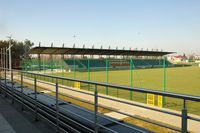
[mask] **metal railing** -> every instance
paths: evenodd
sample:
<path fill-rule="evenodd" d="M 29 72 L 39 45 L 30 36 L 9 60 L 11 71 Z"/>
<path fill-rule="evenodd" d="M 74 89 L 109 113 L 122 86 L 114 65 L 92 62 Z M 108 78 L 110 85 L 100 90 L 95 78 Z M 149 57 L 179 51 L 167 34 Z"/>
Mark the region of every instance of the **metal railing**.
<path fill-rule="evenodd" d="M 20 76 L 21 80 L 21 100 L 23 104 L 24 96 L 23 83 L 24 79 L 28 79 L 33 81 L 34 90 L 35 94 L 34 99 L 34 106 L 35 118 L 37 121 L 38 113 L 38 109 L 39 111 L 38 105 L 40 104 L 37 100 L 37 85 L 38 83 L 42 83 L 53 86 L 55 87 L 55 91 L 51 91 L 55 93 L 56 104 L 55 105 L 56 122 L 55 126 L 57 127 L 57 132 L 61 129 L 60 125 L 62 121 L 60 121 L 60 110 L 64 110 L 70 112 L 69 110 L 66 110 L 59 106 L 59 95 L 61 95 L 70 98 L 92 105 L 94 108 L 94 122 L 86 118 L 82 117 L 77 114 L 73 114 L 83 119 L 84 119 L 90 123 L 94 124 L 94 130 L 88 129 L 86 129 L 92 132 L 96 132 L 95 133 L 99 131 L 99 128 L 103 128 L 111 132 L 117 132 L 105 126 L 101 125 L 98 121 L 98 117 L 100 117 L 100 116 L 104 118 L 131 129 L 135 130 L 139 132 L 145 132 L 142 130 L 134 127 L 110 118 L 105 116 L 98 112 L 98 108 L 102 108 L 111 111 L 133 118 L 146 122 L 162 127 L 177 131 L 179 132 L 186 133 L 188 132 L 188 119 L 195 121 L 200 122 L 200 119 L 195 117 L 189 116 L 188 117 L 188 112 L 186 104 L 187 101 L 191 101 L 200 102 L 200 97 L 198 96 L 187 95 L 168 92 L 164 92 L 155 90 L 141 89 L 137 88 L 133 88 L 125 86 L 116 85 L 97 82 L 92 81 L 88 81 L 75 79 L 56 76 L 52 76 L 48 75 L 29 72 L 17 70 L 12 69 L 14 70 L 9 71 L 9 70 L 4 68 L 0 68 L 0 80 L 4 80 L 4 84 L 7 85 L 7 83 L 9 79 L 12 83 L 12 87 L 11 85 L 13 91 L 11 96 L 12 98 L 12 104 L 14 101 L 14 90 L 13 85 L 15 76 Z M 166 110 L 159 109 L 144 105 L 130 102 L 123 100 L 102 95 L 99 95 L 98 88 L 99 86 L 115 88 L 125 90 L 138 92 L 143 93 L 149 93 L 159 95 L 166 97 L 168 97 L 180 99 L 183 101 L 183 106 L 181 112 L 181 113 L 182 114 L 173 112 Z M 119 111 L 99 104 L 98 102 L 99 98 L 101 98 L 114 101 L 125 104 L 147 109 L 154 111 L 160 112 L 171 115 L 176 116 L 181 118 L 181 128 L 177 128 L 151 120 L 140 117 Z M 94 86 L 94 93 L 85 92 L 67 87 L 68 86 L 59 85 L 58 80 L 63 80 L 75 82 L 78 82 Z M 59 88 L 65 89 L 71 91 L 83 94 L 86 94 L 93 97 L 93 102 L 83 100 L 79 98 L 77 98 L 61 93 L 59 93 Z M 56 83 L 48 83 L 37 79 L 37 76 L 43 76 L 43 77 L 55 79 Z M 88 110 L 83 108 L 79 108 L 87 112 L 88 112 Z M 81 127 L 88 128 L 84 126 L 78 123 Z M 22 105 L 22 111 L 24 108 L 22 103 Z M 25 75 L 29 75 L 30 76 L 25 76 Z"/>

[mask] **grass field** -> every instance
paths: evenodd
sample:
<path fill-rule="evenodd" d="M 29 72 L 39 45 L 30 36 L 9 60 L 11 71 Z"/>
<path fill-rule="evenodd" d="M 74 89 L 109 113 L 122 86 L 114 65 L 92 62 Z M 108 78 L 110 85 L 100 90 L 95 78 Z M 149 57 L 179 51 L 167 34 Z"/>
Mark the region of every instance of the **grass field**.
<path fill-rule="evenodd" d="M 185 67 L 167 68 L 166 85 L 166 91 L 200 96 L 200 70 L 197 66 L 194 66 L 190 67 Z M 156 68 L 154 69 L 145 69 L 133 70 L 132 83 L 133 81 L 133 87 L 146 88 L 156 90 L 163 90 L 163 69 L 161 68 Z M 108 75 L 109 75 L 108 81 L 109 83 L 122 85 L 130 86 L 130 71 L 128 70 L 122 70 L 118 71 L 109 71 Z M 130 92 L 128 91 L 115 89 L 113 88 L 108 88 L 108 95 L 110 95 L 127 99 L 130 99 Z M 172 98 L 166 98 L 166 103 L 165 107 L 173 109 L 178 110 L 182 109 L 182 101 L 178 99 Z M 91 72 L 90 75 L 90 81 L 106 82 L 106 72 L 104 71 L 99 71 L 95 72 Z M 189 100 L 187 105 L 190 113 L 196 114 L 200 115 L 200 104 L 195 102 L 191 102 Z M 132 96 L 132 100 L 140 102 L 146 103 L 146 94 L 139 93 L 133 92 Z M 88 72 L 76 72 L 76 78 L 79 79 L 87 80 L 88 78 Z M 53 75 L 69 77 L 69 78 L 73 78 L 74 74 L 74 72 L 66 72 L 62 73 L 54 73 Z M 81 89 L 88 89 L 92 91 L 93 87 L 88 88 L 88 85 L 81 84 Z M 98 90 L 101 94 L 106 92 L 106 88 L 104 87 L 99 87 Z M 58 81 L 61 83 L 69 86 L 73 86 L 73 83 L 68 82 L 64 81 Z M 44 77 L 37 77 L 46 81 L 50 81 L 55 82 L 51 79 L 43 78 Z"/>
<path fill-rule="evenodd" d="M 188 94 L 195 95 L 199 95 L 200 97 L 200 68 L 198 67 L 180 67 L 176 68 L 168 68 L 167 71 L 167 85 L 166 90 L 172 92 Z M 161 68 L 158 68 L 154 69 L 145 69 L 133 70 L 133 86 L 135 87 L 139 87 L 157 90 L 163 90 L 163 69 Z M 128 70 L 123 70 L 119 71 L 109 71 L 108 75 L 109 75 L 108 83 L 123 85 L 129 86 L 130 84 L 130 71 Z M 106 72 L 104 71 L 101 71 L 97 72 L 91 72 L 91 76 L 90 81 L 106 82 Z M 86 72 L 76 72 L 76 78 L 79 79 L 87 80 L 88 78 L 88 73 Z M 64 75 L 66 77 L 74 78 L 73 77 L 74 73 L 72 72 L 66 72 Z M 63 73 L 56 73 L 58 74 L 53 74 L 59 76 L 64 76 Z"/>

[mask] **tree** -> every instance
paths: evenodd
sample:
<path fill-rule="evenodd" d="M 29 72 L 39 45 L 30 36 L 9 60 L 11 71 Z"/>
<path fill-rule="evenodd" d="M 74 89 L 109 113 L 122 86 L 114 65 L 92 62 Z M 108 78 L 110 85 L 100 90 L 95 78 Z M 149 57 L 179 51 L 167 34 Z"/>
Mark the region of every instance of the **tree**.
<path fill-rule="evenodd" d="M 27 52 L 31 49 L 32 46 L 33 48 L 34 44 L 34 43 L 27 39 L 24 41 L 24 55 L 23 56 L 27 58 L 28 56 Z"/>
<path fill-rule="evenodd" d="M 31 48 L 34 44 L 34 43 L 27 39 L 23 42 L 14 40 L 11 40 L 11 44 L 14 46 L 11 48 L 12 52 L 12 67 L 15 68 L 19 68 L 20 64 L 22 60 L 22 58 L 28 58 L 28 54 L 27 53 Z M 5 40 L 0 40 L 0 47 L 8 47 L 9 45 L 9 41 Z"/>

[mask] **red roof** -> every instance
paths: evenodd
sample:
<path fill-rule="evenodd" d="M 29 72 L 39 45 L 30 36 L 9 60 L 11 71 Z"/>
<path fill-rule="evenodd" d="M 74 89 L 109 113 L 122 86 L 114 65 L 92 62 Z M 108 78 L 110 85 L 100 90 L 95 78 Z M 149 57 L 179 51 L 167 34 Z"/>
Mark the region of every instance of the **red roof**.
<path fill-rule="evenodd" d="M 173 56 L 176 58 L 184 58 L 184 57 L 180 55 L 178 56 Z"/>

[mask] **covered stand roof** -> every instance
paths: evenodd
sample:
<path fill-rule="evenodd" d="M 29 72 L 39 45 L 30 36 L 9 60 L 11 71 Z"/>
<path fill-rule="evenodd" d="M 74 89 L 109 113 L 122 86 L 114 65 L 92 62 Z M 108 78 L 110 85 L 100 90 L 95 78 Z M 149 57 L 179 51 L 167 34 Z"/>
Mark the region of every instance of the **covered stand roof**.
<path fill-rule="evenodd" d="M 120 55 L 137 56 L 163 56 L 165 55 L 175 53 L 173 52 L 169 52 L 157 51 L 133 50 L 128 50 L 108 49 L 84 48 L 78 48 L 54 47 L 34 47 L 27 53 L 30 54 L 51 54 L 55 55 L 60 54 L 64 54 L 81 55 Z"/>

